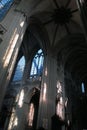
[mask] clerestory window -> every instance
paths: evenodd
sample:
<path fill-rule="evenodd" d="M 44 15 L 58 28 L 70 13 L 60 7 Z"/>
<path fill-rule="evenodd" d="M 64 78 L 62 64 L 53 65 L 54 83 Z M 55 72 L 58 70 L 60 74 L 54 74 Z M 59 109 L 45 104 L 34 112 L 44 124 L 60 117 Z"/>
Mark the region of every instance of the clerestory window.
<path fill-rule="evenodd" d="M 24 70 L 25 64 L 25 57 L 23 55 L 22 57 L 19 61 L 17 65 L 13 79 L 13 81 L 17 81 L 22 80 Z"/>
<path fill-rule="evenodd" d="M 82 81 L 81 88 L 82 93 L 85 93 L 85 87 L 83 82 Z"/>
<path fill-rule="evenodd" d="M 41 49 L 39 50 L 38 51 L 33 59 L 31 68 L 30 77 L 35 76 L 41 76 L 42 75 L 43 65 L 44 58 L 42 50 Z"/>
<path fill-rule="evenodd" d="M 0 0 L 0 21 L 3 19 L 9 9 L 12 4 L 14 0 Z"/>

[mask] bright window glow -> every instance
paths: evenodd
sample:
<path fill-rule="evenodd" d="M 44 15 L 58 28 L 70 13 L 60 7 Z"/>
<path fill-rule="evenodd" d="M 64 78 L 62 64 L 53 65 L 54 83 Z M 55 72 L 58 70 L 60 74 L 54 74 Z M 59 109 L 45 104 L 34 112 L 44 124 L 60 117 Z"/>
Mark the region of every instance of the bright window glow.
<path fill-rule="evenodd" d="M 29 117 L 29 126 L 32 126 L 33 124 L 34 112 L 34 104 L 32 103 L 30 104 Z"/>
<path fill-rule="evenodd" d="M 13 79 L 13 81 L 17 81 L 22 79 L 23 74 L 25 65 L 25 60 L 24 55 L 19 61 L 17 65 Z"/>
<path fill-rule="evenodd" d="M 35 75 L 40 76 L 42 74 L 43 66 L 43 61 L 44 59 L 42 50 L 40 49 L 36 54 L 32 62 L 31 70 L 30 74 L 31 78 L 33 76 L 37 76 Z"/>
<path fill-rule="evenodd" d="M 83 82 L 81 86 L 82 92 L 83 93 L 85 93 L 85 89 L 84 84 Z"/>
<path fill-rule="evenodd" d="M 18 104 L 20 108 L 21 108 L 23 104 L 24 94 L 24 90 L 22 90 L 20 94 L 19 100 Z"/>

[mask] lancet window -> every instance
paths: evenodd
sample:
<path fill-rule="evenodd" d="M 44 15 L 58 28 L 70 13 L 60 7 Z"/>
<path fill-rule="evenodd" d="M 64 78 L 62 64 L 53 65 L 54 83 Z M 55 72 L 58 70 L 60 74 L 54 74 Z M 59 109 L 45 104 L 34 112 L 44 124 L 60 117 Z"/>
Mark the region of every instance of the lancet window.
<path fill-rule="evenodd" d="M 25 59 L 23 55 L 22 57 L 19 61 L 16 68 L 13 79 L 13 81 L 18 81 L 22 79 L 25 65 Z"/>
<path fill-rule="evenodd" d="M 41 49 L 39 50 L 38 51 L 33 59 L 31 68 L 30 77 L 34 77 L 41 76 L 42 75 L 43 65 L 44 58 L 42 50 Z"/>

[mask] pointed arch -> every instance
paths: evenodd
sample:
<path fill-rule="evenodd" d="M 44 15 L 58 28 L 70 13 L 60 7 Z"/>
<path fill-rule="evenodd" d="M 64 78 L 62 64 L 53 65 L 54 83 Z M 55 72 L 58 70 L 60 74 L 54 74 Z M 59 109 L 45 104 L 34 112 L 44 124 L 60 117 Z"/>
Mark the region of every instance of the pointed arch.
<path fill-rule="evenodd" d="M 35 76 L 41 76 L 42 74 L 43 68 L 43 64 L 44 58 L 42 49 L 39 49 L 35 55 L 32 61 L 32 64 L 30 73 L 30 77 Z"/>
<path fill-rule="evenodd" d="M 22 79 L 25 65 L 25 57 L 23 55 L 18 62 L 16 67 L 15 72 L 13 77 L 13 81 L 17 81 Z"/>

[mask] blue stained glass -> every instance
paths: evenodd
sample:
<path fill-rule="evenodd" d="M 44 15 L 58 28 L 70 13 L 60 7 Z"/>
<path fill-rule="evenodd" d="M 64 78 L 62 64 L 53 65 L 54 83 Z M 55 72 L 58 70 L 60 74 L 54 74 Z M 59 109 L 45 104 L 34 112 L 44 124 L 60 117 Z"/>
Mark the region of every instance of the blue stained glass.
<path fill-rule="evenodd" d="M 0 3 L 0 22 L 2 20 L 5 15 L 12 4 L 14 0 L 1 0 Z"/>
<path fill-rule="evenodd" d="M 82 88 L 82 93 L 85 93 L 85 87 L 83 82 L 81 86 Z"/>
<path fill-rule="evenodd" d="M 42 50 L 40 49 L 36 54 L 32 62 L 31 73 L 30 71 L 30 76 L 34 76 L 35 75 L 40 76 L 42 74 L 43 68 L 43 63 L 44 59 Z"/>
<path fill-rule="evenodd" d="M 24 55 L 19 61 L 17 65 L 13 79 L 13 81 L 17 81 L 21 80 L 23 75 L 25 64 L 25 60 Z"/>

